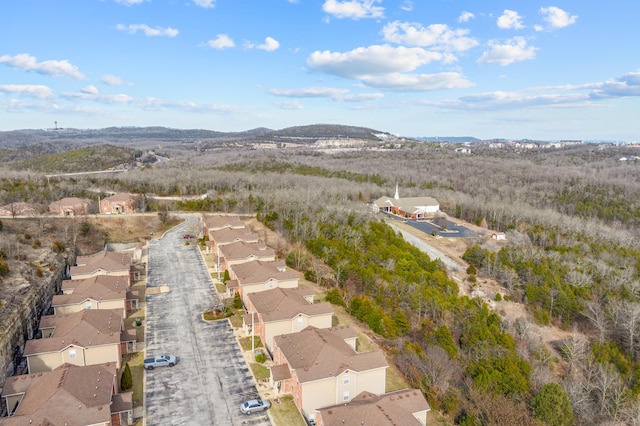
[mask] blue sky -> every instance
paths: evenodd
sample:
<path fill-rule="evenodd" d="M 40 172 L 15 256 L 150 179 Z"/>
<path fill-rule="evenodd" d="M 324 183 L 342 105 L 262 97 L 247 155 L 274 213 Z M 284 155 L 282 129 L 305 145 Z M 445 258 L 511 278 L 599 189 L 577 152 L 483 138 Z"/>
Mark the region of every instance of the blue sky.
<path fill-rule="evenodd" d="M 482 138 L 596 139 L 640 141 L 640 3 L 636 0 L 587 1 L 489 0 L 55 0 L 17 0 L 4 2 L 0 16 L 0 130 L 54 127 L 95 128 L 114 126 L 158 126 L 234 131 L 263 127 L 277 129 L 299 125 L 325 123 L 364 126 L 405 136 L 466 135 Z"/>

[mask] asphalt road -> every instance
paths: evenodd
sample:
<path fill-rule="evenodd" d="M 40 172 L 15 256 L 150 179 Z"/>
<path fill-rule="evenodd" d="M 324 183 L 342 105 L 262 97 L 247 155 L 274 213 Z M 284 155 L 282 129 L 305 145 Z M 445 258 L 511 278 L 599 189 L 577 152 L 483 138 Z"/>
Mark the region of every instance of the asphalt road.
<path fill-rule="evenodd" d="M 196 245 L 186 245 L 182 237 L 184 233 L 196 233 L 198 222 L 196 217 L 188 217 L 186 222 L 165 234 L 161 239 L 151 241 L 149 245 L 148 287 L 168 287 L 168 292 L 147 295 L 146 330 L 146 357 L 162 354 L 175 355 L 180 359 L 175 367 L 164 367 L 145 372 L 145 423 L 150 426 L 159 425 L 271 425 L 267 413 L 258 413 L 248 416 L 241 414 L 239 406 L 243 401 L 257 394 L 255 383 L 228 321 L 205 322 L 201 318 L 201 313 L 219 304 L 217 293 L 212 290 L 212 282 Z"/>

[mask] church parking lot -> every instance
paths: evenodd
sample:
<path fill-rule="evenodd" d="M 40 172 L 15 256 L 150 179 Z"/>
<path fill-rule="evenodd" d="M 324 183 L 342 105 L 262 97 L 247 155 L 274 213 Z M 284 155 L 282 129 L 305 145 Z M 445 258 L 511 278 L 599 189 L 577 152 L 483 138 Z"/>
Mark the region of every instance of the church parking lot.
<path fill-rule="evenodd" d="M 196 245 L 186 244 L 182 235 L 197 226 L 197 218 L 189 217 L 186 223 L 175 228 L 158 240 L 149 243 L 148 286 L 164 289 L 147 297 L 146 357 L 163 354 L 174 355 L 180 359 L 175 367 L 164 367 L 145 372 L 145 425 L 271 425 L 267 413 L 258 413 L 247 416 L 240 413 L 240 405 L 244 400 L 257 395 L 255 383 L 228 321 L 205 322 L 201 317 L 202 313 L 219 304 L 216 292 L 212 290 L 212 282 Z"/>

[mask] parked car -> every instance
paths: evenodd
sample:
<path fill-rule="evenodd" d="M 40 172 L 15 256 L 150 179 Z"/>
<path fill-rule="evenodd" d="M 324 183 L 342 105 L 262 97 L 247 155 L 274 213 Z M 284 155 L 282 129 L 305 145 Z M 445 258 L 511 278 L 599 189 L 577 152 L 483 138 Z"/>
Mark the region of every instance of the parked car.
<path fill-rule="evenodd" d="M 159 355 L 154 357 L 145 359 L 144 362 L 144 368 L 147 370 L 152 370 L 157 367 L 161 367 L 166 366 L 172 367 L 177 364 L 177 359 L 175 356 L 163 355 Z"/>
<path fill-rule="evenodd" d="M 264 400 L 257 398 L 259 399 L 253 399 L 246 401 L 241 405 L 240 409 L 242 413 L 248 415 L 254 412 L 267 410 L 271 405 L 268 400 Z"/>

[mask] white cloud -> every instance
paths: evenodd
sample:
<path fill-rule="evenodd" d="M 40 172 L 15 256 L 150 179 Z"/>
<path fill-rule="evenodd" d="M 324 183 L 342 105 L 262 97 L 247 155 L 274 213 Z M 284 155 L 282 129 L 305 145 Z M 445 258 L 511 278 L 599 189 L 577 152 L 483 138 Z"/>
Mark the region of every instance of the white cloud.
<path fill-rule="evenodd" d="M 193 0 L 193 3 L 198 6 L 204 8 L 214 8 L 215 6 L 215 0 Z"/>
<path fill-rule="evenodd" d="M 43 99 L 52 98 L 53 94 L 52 90 L 48 86 L 42 85 L 14 85 L 10 84 L 8 85 L 0 85 L 0 92 L 6 93 L 14 95 L 23 95 Z"/>
<path fill-rule="evenodd" d="M 296 100 L 292 100 L 294 101 L 280 102 L 274 104 L 281 109 L 288 110 L 301 110 L 305 107 Z"/>
<path fill-rule="evenodd" d="M 523 29 L 524 27 L 522 21 L 522 17 L 515 11 L 505 9 L 502 15 L 498 18 L 497 22 L 497 26 L 501 29 Z"/>
<path fill-rule="evenodd" d="M 273 89 L 269 90 L 269 93 L 275 96 L 294 98 L 329 98 L 335 101 L 352 102 L 359 102 L 375 100 L 385 97 L 380 93 L 371 93 L 355 94 L 346 89 L 333 88 L 327 87 L 307 87 L 309 88 L 293 89 Z"/>
<path fill-rule="evenodd" d="M 307 87 L 309 88 L 293 89 L 270 89 L 269 93 L 276 96 L 295 98 L 333 98 L 345 95 L 349 92 L 347 89 L 342 89 L 323 87 Z"/>
<path fill-rule="evenodd" d="M 26 54 L 17 54 L 19 55 L 12 56 L 6 55 L 0 56 L 0 63 L 4 63 L 14 68 L 27 71 L 34 71 L 41 74 L 58 77 L 65 76 L 80 80 L 87 79 L 84 75 L 80 73 L 77 67 L 69 63 L 68 60 L 49 60 L 38 63 L 36 57 Z"/>
<path fill-rule="evenodd" d="M 141 30 L 146 36 L 154 37 L 152 36 L 159 36 L 174 37 L 178 35 L 179 31 L 170 27 L 166 28 L 156 27 L 157 28 L 152 28 L 145 24 L 133 24 L 127 25 L 119 24 L 115 27 L 121 31 L 125 31 L 131 34 L 134 34 Z"/>
<path fill-rule="evenodd" d="M 381 89 L 399 91 L 430 91 L 448 89 L 465 88 L 473 86 L 473 83 L 464 78 L 461 74 L 454 72 L 446 72 L 435 74 L 417 74 L 393 73 L 377 76 L 364 76 L 360 78 L 364 84 Z"/>
<path fill-rule="evenodd" d="M 640 69 L 639 71 L 627 73 L 618 78 L 604 82 L 590 85 L 593 89 L 590 93 L 590 98 L 595 99 L 617 98 L 635 96 L 640 96 Z"/>
<path fill-rule="evenodd" d="M 108 75 L 104 75 L 101 79 L 101 82 L 110 86 L 114 86 L 125 85 L 126 83 L 119 77 L 112 75 L 106 74 Z"/>
<path fill-rule="evenodd" d="M 544 7 L 540 8 L 539 12 L 544 15 L 543 19 L 548 23 L 551 28 L 563 28 L 573 24 L 577 21 L 578 17 L 577 15 L 570 15 L 565 11 L 557 7 L 552 6 L 548 7 Z M 536 29 L 540 28 L 540 31 L 542 28 L 537 25 Z"/>
<path fill-rule="evenodd" d="M 146 0 L 115 0 L 116 3 L 123 4 L 127 6 L 129 6 L 143 3 Z"/>
<path fill-rule="evenodd" d="M 207 41 L 207 45 L 210 47 L 216 49 L 220 49 L 231 48 L 235 46 L 234 41 L 230 37 L 225 34 L 218 34 L 215 39 Z"/>
<path fill-rule="evenodd" d="M 503 45 L 494 40 L 489 42 L 491 49 L 484 52 L 482 56 L 478 59 L 477 63 L 482 64 L 498 64 L 504 66 L 517 62 L 535 58 L 535 53 L 538 49 L 532 46 L 527 46 L 527 41 L 522 37 L 514 37 L 513 39 L 507 40 Z"/>
<path fill-rule="evenodd" d="M 413 71 L 417 68 L 430 62 L 448 59 L 443 53 L 430 51 L 417 47 L 394 47 L 387 45 L 375 45 L 367 47 L 362 47 L 346 52 L 316 51 L 311 54 L 307 60 L 307 66 L 314 71 L 350 78 L 360 78 L 361 76 Z"/>
<path fill-rule="evenodd" d="M 406 11 L 404 12 L 409 12 L 413 10 L 413 2 L 410 0 L 405 0 L 401 6 L 400 5 L 401 10 Z"/>
<path fill-rule="evenodd" d="M 461 23 L 465 23 L 469 21 L 470 20 L 475 18 L 475 15 L 472 13 L 464 10 L 458 18 L 458 22 Z"/>
<path fill-rule="evenodd" d="M 255 47 L 258 49 L 268 51 L 270 52 L 276 50 L 280 47 L 280 43 L 278 41 L 271 37 L 266 37 L 264 43 Z"/>
<path fill-rule="evenodd" d="M 344 1 L 334 0 L 326 0 L 322 7 L 323 11 L 330 15 L 340 19 L 345 18 L 355 19 L 356 20 L 366 18 L 380 18 L 384 17 L 384 8 L 374 4 L 381 3 L 381 0 L 348 0 Z"/>
<path fill-rule="evenodd" d="M 395 21 L 385 25 L 382 31 L 385 41 L 401 44 L 421 47 L 432 46 L 437 49 L 459 51 L 464 51 L 479 45 L 476 40 L 467 36 L 470 30 L 462 29 L 451 29 L 445 24 L 432 24 L 425 28 L 419 24 Z"/>
<path fill-rule="evenodd" d="M 99 93 L 98 89 L 94 86 L 93 85 L 89 85 L 82 89 L 81 90 L 82 93 L 91 94 L 91 95 L 95 95 Z"/>

